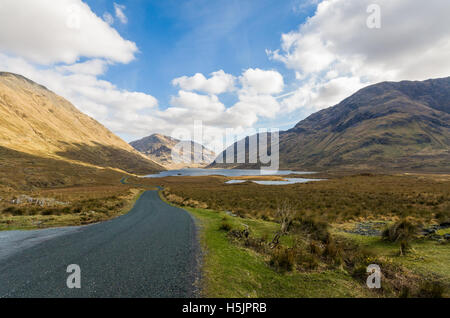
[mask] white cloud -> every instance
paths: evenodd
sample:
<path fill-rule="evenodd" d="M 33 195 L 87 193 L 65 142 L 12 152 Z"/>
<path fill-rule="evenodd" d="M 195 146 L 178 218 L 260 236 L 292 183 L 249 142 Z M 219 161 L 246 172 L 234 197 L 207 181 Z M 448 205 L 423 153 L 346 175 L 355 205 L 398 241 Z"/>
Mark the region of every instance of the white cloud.
<path fill-rule="evenodd" d="M 0 69 L 24 75 L 34 81 L 47 87 L 70 101 L 83 112 L 95 118 L 114 132 L 132 138 L 138 138 L 155 132 L 159 132 L 170 135 L 175 128 L 191 129 L 195 120 L 202 120 L 209 134 L 217 134 L 225 128 L 235 128 L 241 131 L 256 124 L 260 118 L 273 118 L 280 108 L 279 102 L 271 95 L 282 92 L 284 85 L 283 76 L 274 70 L 248 69 L 237 77 L 220 70 L 212 73 L 207 77 L 199 73 L 191 77 L 185 76 L 173 80 L 172 84 L 181 88 L 178 94 L 172 97 L 168 108 L 159 107 L 157 99 L 149 94 L 124 90 L 98 77 L 105 74 L 109 66 L 115 63 L 127 63 L 132 60 L 137 49 L 134 43 L 125 40 L 107 23 L 112 21 L 109 16 L 104 15 L 104 20 L 96 16 L 87 5 L 79 0 L 61 0 L 57 2 L 42 0 L 38 6 L 35 1 L 24 0 L 29 4 L 24 11 L 15 1 L 5 0 L 3 7 L 7 6 L 8 17 L 0 10 L 0 27 L 10 31 L 0 33 Z M 225 106 L 217 96 L 224 93 L 234 93 L 238 101 L 229 107 Z M 68 5 L 71 13 L 77 12 L 75 20 L 70 22 L 75 29 L 67 27 L 66 10 Z M 22 16 L 31 17 L 32 15 L 40 17 L 30 22 L 23 23 Z M 35 20 L 44 20 L 40 24 Z M 115 6 L 121 10 L 125 8 Z"/>
<path fill-rule="evenodd" d="M 0 53 L 0 69 L 20 74 L 34 81 L 47 87 L 56 93 L 68 99 L 82 111 L 102 122 L 108 126 L 108 121 L 117 119 L 120 120 L 120 113 L 126 111 L 135 112 L 153 108 L 157 106 L 158 102 L 153 96 L 137 92 L 131 92 L 119 89 L 114 85 L 107 81 L 99 80 L 96 76 L 100 74 L 105 70 L 106 66 L 102 61 L 95 60 L 63 67 L 48 68 L 36 67 L 21 58 L 8 56 Z M 91 67 L 92 72 L 89 72 L 89 67 Z"/>
<path fill-rule="evenodd" d="M 224 105 L 219 100 L 217 96 L 213 95 L 201 95 L 196 93 L 183 91 L 179 91 L 178 96 L 172 97 L 171 102 L 173 108 L 169 108 L 166 113 L 168 119 L 176 112 L 179 117 L 177 119 L 182 122 L 191 123 L 196 119 L 202 119 L 207 124 L 215 123 L 218 118 L 226 109 Z"/>
<path fill-rule="evenodd" d="M 307 113 L 311 113 L 336 104 L 365 86 L 367 85 L 361 82 L 359 78 L 355 77 L 342 77 L 330 78 L 328 73 L 320 83 L 316 79 L 312 79 L 304 83 L 288 97 L 284 98 L 281 102 L 281 104 L 286 110 L 290 112 L 295 110 L 301 108 Z"/>
<path fill-rule="evenodd" d="M 377 0 L 381 8 L 382 29 L 371 29 L 367 27 L 366 22 L 369 15 L 366 10 L 373 0 L 327 0 L 320 3 L 314 16 L 309 19 L 296 30 L 282 35 L 280 50 L 268 51 L 269 57 L 285 64 L 286 67 L 295 71 L 299 86 L 295 93 L 284 100 L 282 104 L 290 110 L 298 108 L 318 109 L 335 104 L 363 86 L 373 83 L 388 80 L 421 80 L 432 78 L 450 76 L 450 61 L 448 57 L 450 52 L 450 20 L 447 13 L 450 12 L 450 2 L 437 0 L 424 1 L 395 0 Z"/>
<path fill-rule="evenodd" d="M 92 75 L 100 75 L 104 74 L 107 68 L 107 62 L 103 60 L 97 59 L 93 59 L 85 62 L 72 64 L 73 65 L 64 65 L 55 67 L 56 70 L 62 73 L 74 73 Z"/>
<path fill-rule="evenodd" d="M 114 132 L 135 139 L 157 132 L 171 135 L 174 130 L 181 128 L 192 130 L 194 121 L 200 120 L 204 123 L 206 143 L 211 142 L 210 147 L 217 146 L 213 137 L 224 133 L 225 128 L 233 128 L 241 130 L 251 127 L 257 123 L 260 118 L 272 118 L 280 109 L 279 103 L 272 95 L 262 94 L 250 94 L 242 88 L 238 92 L 238 102 L 227 108 L 216 95 L 211 94 L 207 95 L 181 90 L 171 98 L 170 105 L 167 109 L 161 109 L 158 105 L 158 101 L 152 96 L 144 93 L 121 90 L 111 83 L 96 77 L 106 70 L 108 64 L 101 60 L 90 60 L 83 63 L 54 67 L 38 67 L 20 57 L 11 57 L 0 53 L 0 69 L 24 75 L 34 81 L 47 87 L 70 101 L 80 110 L 96 119 Z"/>
<path fill-rule="evenodd" d="M 210 74 L 211 76 L 208 80 L 202 73 L 198 73 L 191 77 L 184 76 L 175 79 L 171 82 L 175 86 L 179 86 L 181 89 L 189 91 L 195 91 L 202 92 L 210 94 L 221 94 L 227 92 L 234 91 L 235 79 L 233 75 L 225 73 L 223 70 L 219 70 Z"/>
<path fill-rule="evenodd" d="M 126 8 L 126 6 L 115 3 L 114 2 L 115 14 L 116 16 L 122 24 L 126 24 L 128 23 L 128 19 L 124 12 L 124 11 Z"/>
<path fill-rule="evenodd" d="M 243 86 L 243 89 L 249 93 L 256 94 L 268 94 L 266 95 L 274 94 L 282 92 L 284 85 L 284 81 L 282 75 L 276 71 L 270 70 L 252 69 L 250 68 L 244 72 L 240 79 Z"/>
<path fill-rule="evenodd" d="M 0 47 L 2 51 L 24 57 L 31 61 L 42 64 L 51 64 L 61 62 L 68 64 L 75 63 L 80 57 L 97 58 L 103 58 L 114 62 L 127 63 L 134 59 L 134 55 L 138 50 L 135 43 L 123 39 L 118 32 L 91 11 L 88 5 L 79 0 L 42 0 L 38 1 L 32 0 L 2 0 L 0 14 Z"/>
<path fill-rule="evenodd" d="M 241 94 L 239 97 L 239 101 L 232 107 L 228 109 L 227 114 L 231 115 L 234 120 L 240 123 L 240 127 L 246 128 L 251 127 L 258 122 L 259 117 L 270 118 L 274 118 L 280 109 L 280 106 L 278 102 L 273 96 L 269 95 L 253 95 Z"/>
<path fill-rule="evenodd" d="M 281 106 L 273 95 L 282 92 L 284 87 L 284 81 L 281 74 L 272 70 L 250 69 L 244 71 L 239 78 L 240 88 L 235 86 L 235 77 L 220 70 L 211 74 L 209 79 L 199 73 L 191 77 L 184 76 L 173 80 L 172 84 L 180 86 L 183 90 L 179 91 L 179 95 L 172 98 L 171 103 L 172 107 L 165 112 L 164 116 L 176 118 L 183 122 L 191 122 L 200 119 L 211 128 L 216 127 L 245 129 L 251 127 L 257 123 L 260 118 L 274 118 Z M 220 102 L 216 94 L 236 91 L 238 100 L 235 104 L 227 108 Z M 210 95 L 202 95 L 197 93 L 184 91 L 189 90 L 207 93 Z"/>
<path fill-rule="evenodd" d="M 114 18 L 109 12 L 105 12 L 103 15 L 103 20 L 110 25 L 112 25 L 114 22 Z"/>

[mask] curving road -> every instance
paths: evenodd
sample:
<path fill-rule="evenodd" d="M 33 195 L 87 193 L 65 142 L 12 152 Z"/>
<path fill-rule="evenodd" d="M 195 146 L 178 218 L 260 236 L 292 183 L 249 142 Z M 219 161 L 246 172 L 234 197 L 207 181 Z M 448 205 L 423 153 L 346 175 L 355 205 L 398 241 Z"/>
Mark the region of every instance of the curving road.
<path fill-rule="evenodd" d="M 71 298 L 88 297 L 197 297 L 196 285 L 199 271 L 198 261 L 199 249 L 196 237 L 196 228 L 192 218 L 186 211 L 166 204 L 159 197 L 157 191 L 146 191 L 139 199 L 129 213 L 110 221 L 84 227 L 68 228 L 66 232 L 59 234 L 60 229 L 25 232 L 5 232 L 0 234 L 0 297 L 67 297 Z M 69 273 L 65 272 L 70 264 L 79 265 L 81 270 L 81 289 L 69 289 L 66 284 Z"/>

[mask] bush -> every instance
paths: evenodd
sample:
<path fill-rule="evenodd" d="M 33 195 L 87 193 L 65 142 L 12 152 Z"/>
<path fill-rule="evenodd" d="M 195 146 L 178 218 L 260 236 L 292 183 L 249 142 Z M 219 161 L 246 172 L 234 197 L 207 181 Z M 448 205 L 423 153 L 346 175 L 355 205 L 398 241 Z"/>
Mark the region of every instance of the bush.
<path fill-rule="evenodd" d="M 313 255 L 321 256 L 323 251 L 321 247 L 317 242 L 311 241 L 309 245 L 309 252 Z"/>
<path fill-rule="evenodd" d="M 408 251 L 410 246 L 410 242 L 416 238 L 419 232 L 419 228 L 416 224 L 412 222 L 407 219 L 403 219 L 405 220 L 400 221 L 385 229 L 382 234 L 383 239 L 392 242 L 400 242 L 400 255 L 404 254 Z"/>
<path fill-rule="evenodd" d="M 417 236 L 418 232 L 418 225 L 406 219 L 397 222 L 383 231 L 382 236 L 385 240 L 393 242 L 400 242 L 404 241 L 409 242 Z"/>
<path fill-rule="evenodd" d="M 58 214 L 55 210 L 47 209 L 46 209 L 42 211 L 41 214 L 41 215 L 46 216 Z"/>
<path fill-rule="evenodd" d="M 449 222 L 450 222 L 450 203 L 448 207 L 448 210 L 441 211 L 436 213 L 435 216 L 435 217 L 440 223 Z"/>
<path fill-rule="evenodd" d="M 298 220 L 299 223 L 295 223 L 296 227 L 310 235 L 314 239 L 322 242 L 326 242 L 329 240 L 330 234 L 328 230 L 328 223 L 325 222 L 313 217 L 303 217 Z"/>
<path fill-rule="evenodd" d="M 315 255 L 313 255 L 305 251 L 300 250 L 297 254 L 297 263 L 299 267 L 303 270 L 307 271 L 308 270 L 314 270 L 318 268 L 320 263 L 319 258 Z"/>
<path fill-rule="evenodd" d="M 232 230 L 232 226 L 228 221 L 227 219 L 222 219 L 221 225 L 220 225 L 219 229 L 226 232 L 230 232 Z"/>
<path fill-rule="evenodd" d="M 26 210 L 22 208 L 10 207 L 3 209 L 3 213 L 8 214 L 10 214 L 14 216 L 21 216 L 26 214 Z"/>
<path fill-rule="evenodd" d="M 421 298 L 443 298 L 443 295 L 445 291 L 445 286 L 441 283 L 437 281 L 425 281 L 420 288 L 417 296 Z"/>
<path fill-rule="evenodd" d="M 278 270 L 283 271 L 291 271 L 293 268 L 295 261 L 295 254 L 293 250 L 292 249 L 284 248 L 277 248 L 273 250 L 272 249 L 272 253 L 271 258 L 269 262 L 270 265 Z"/>
<path fill-rule="evenodd" d="M 256 238 L 252 236 L 249 236 L 245 238 L 244 242 L 244 246 L 252 249 L 256 251 L 257 252 L 261 253 L 265 252 L 267 246 L 264 238 Z"/>
<path fill-rule="evenodd" d="M 335 240 L 330 236 L 329 240 L 328 241 L 325 246 L 323 253 L 324 256 L 333 261 L 335 265 L 342 265 L 343 263 L 343 250 Z"/>
<path fill-rule="evenodd" d="M 351 273 L 351 276 L 361 282 L 366 282 L 368 275 L 367 270 L 367 266 L 366 266 L 362 264 L 357 264 L 353 269 Z"/>

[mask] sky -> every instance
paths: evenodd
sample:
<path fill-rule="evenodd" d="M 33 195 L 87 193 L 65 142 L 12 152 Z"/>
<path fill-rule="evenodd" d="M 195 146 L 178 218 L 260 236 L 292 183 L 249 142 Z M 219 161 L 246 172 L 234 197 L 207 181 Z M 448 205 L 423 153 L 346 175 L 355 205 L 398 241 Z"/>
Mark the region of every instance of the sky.
<path fill-rule="evenodd" d="M 175 135 L 192 130 L 194 122 L 201 121 L 205 130 L 202 142 L 212 148 L 219 147 L 212 137 L 230 127 L 242 137 L 259 128 L 288 129 L 314 112 L 332 106 L 365 86 L 383 81 L 418 80 L 450 76 L 450 19 L 446 16 L 450 9 L 450 1 L 435 0 L 421 1 L 399 0 L 162 0 L 158 1 L 126 0 L 1 0 L 0 5 L 0 71 L 19 73 L 47 87 L 72 102 L 78 109 L 91 116 L 128 142 L 155 133 Z"/>

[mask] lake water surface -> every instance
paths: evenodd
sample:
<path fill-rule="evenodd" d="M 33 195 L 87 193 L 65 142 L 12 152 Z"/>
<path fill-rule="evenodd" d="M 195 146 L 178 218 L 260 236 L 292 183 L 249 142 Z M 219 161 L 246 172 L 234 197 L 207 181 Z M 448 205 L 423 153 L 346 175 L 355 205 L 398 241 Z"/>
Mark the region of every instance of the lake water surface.
<path fill-rule="evenodd" d="M 315 172 L 303 172 L 287 170 L 281 170 L 271 171 L 255 169 L 181 169 L 179 170 L 173 170 L 163 171 L 158 174 L 155 174 L 144 176 L 150 178 L 155 178 L 173 176 L 201 176 L 220 175 L 228 177 L 248 176 L 271 175 L 278 175 L 301 174 L 312 174 Z"/>
<path fill-rule="evenodd" d="M 268 180 L 252 180 L 251 182 L 262 185 L 287 185 L 299 183 L 304 183 L 312 181 L 322 181 L 325 179 L 317 179 L 297 178 L 285 178 L 287 179 L 282 181 Z M 227 182 L 225 183 L 227 184 L 238 184 L 246 182 L 251 180 L 231 180 Z"/>

